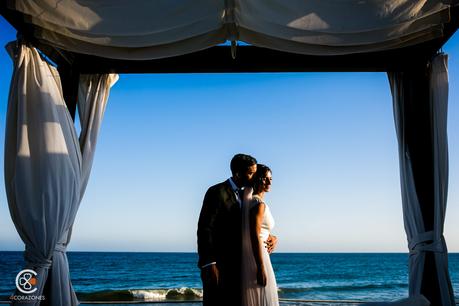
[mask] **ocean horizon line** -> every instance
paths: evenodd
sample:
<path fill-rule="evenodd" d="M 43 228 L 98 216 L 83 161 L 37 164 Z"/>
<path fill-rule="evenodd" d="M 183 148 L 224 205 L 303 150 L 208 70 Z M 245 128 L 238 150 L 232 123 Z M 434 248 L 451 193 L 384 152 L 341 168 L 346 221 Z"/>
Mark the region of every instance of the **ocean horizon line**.
<path fill-rule="evenodd" d="M 274 254 L 405 254 L 409 255 L 409 252 L 389 251 L 358 251 L 354 252 L 350 251 L 330 251 L 326 252 L 320 251 L 296 251 L 292 252 L 286 251 L 280 252 L 274 252 Z M 161 254 L 197 254 L 197 251 L 116 251 L 110 250 L 104 251 L 96 250 L 98 251 L 82 250 L 73 250 L 71 251 L 66 251 L 66 253 L 138 253 Z M 0 250 L 0 252 L 24 252 L 24 250 Z M 459 252 L 448 252 L 448 254 L 459 254 Z"/>

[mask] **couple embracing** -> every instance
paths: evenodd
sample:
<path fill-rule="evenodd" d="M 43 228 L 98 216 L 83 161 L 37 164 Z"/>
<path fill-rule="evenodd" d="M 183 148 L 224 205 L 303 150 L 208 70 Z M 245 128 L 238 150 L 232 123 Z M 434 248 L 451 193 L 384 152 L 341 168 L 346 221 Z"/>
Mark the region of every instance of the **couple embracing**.
<path fill-rule="evenodd" d="M 279 306 L 276 281 L 270 257 L 278 239 L 270 234 L 274 225 L 274 221 L 269 209 L 264 200 L 265 193 L 270 191 L 272 176 L 271 170 L 267 166 L 258 164 L 255 158 L 244 154 L 237 154 L 232 159 L 230 165 L 232 176 L 227 180 L 209 188 L 205 195 L 199 219 L 197 232 L 199 261 L 204 294 L 203 299 L 203 306 Z"/>

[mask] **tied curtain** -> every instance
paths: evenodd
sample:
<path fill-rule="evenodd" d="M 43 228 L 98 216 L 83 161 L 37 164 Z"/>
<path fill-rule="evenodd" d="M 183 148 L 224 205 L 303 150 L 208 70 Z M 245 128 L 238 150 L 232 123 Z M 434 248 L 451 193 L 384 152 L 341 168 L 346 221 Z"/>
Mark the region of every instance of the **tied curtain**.
<path fill-rule="evenodd" d="M 44 296 L 46 305 L 77 305 L 78 302 L 70 280 L 66 249 L 70 241 L 73 223 L 89 177 L 99 131 L 110 89 L 117 79 L 117 75 L 85 75 L 81 77 L 79 88 L 78 102 L 81 130 L 79 139 L 74 124 L 64 102 L 60 79 L 57 69 L 44 60 L 36 49 L 23 43 L 12 42 L 6 47 L 14 62 L 14 69 L 8 102 L 5 143 L 5 185 L 11 217 L 20 236 L 25 245 L 25 268 L 32 269 L 37 273 L 37 291 L 26 296 Z M 17 290 L 16 295 L 25 295 Z M 40 301 L 31 301 L 32 306 Z"/>
<path fill-rule="evenodd" d="M 394 115 L 399 147 L 399 157 L 404 224 L 407 236 L 410 255 L 409 260 L 409 296 L 415 296 L 421 294 L 425 295 L 434 305 L 451 306 L 455 305 L 454 296 L 448 270 L 448 253 L 443 233 L 447 199 L 448 181 L 447 107 L 448 101 L 448 83 L 447 54 L 437 54 L 426 69 L 421 69 L 417 71 L 393 72 L 388 73 L 393 99 Z M 436 282 L 426 282 L 425 275 L 426 270 L 430 270 L 428 274 L 436 278 Z"/>
<path fill-rule="evenodd" d="M 331 1 L 317 0 L 184 0 L 179 1 L 161 0 L 116 0 L 87 0 L 83 1 L 63 0 L 31 0 L 25 1 L 7 0 L 7 7 L 20 13 L 26 23 L 33 25 L 33 36 L 43 43 L 79 53 L 119 59 L 153 59 L 175 56 L 193 52 L 214 46 L 229 40 L 234 41 L 238 40 L 256 46 L 309 55 L 334 55 L 380 51 L 416 45 L 442 36 L 444 24 L 451 22 L 450 8 L 459 4 L 459 0 L 405 0 L 368 0 L 364 1 L 350 0 Z M 130 22 L 119 22 L 126 19 Z"/>

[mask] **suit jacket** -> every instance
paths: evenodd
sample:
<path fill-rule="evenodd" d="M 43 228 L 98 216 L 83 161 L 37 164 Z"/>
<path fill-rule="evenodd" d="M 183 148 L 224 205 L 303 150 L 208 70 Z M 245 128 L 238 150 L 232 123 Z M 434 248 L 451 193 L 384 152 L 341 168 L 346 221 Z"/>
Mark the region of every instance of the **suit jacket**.
<path fill-rule="evenodd" d="M 241 209 L 239 204 L 228 180 L 211 187 L 206 191 L 199 219 L 197 234 L 199 261 L 198 263 L 199 267 L 212 262 L 216 262 L 220 273 L 221 285 L 227 289 L 236 290 L 240 282 L 241 261 Z M 237 291 L 232 293 L 237 296 Z"/>

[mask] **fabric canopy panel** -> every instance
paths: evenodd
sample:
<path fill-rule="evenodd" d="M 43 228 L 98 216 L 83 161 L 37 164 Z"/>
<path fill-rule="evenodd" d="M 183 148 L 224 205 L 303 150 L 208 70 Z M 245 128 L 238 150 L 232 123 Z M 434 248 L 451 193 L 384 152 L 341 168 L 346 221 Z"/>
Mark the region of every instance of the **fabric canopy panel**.
<path fill-rule="evenodd" d="M 450 7 L 459 4 L 459 0 L 444 1 L 434 0 L 419 1 L 379 0 L 358 1 L 354 0 L 332 1 L 313 0 L 309 1 L 293 0 L 184 0 L 180 1 L 160 0 L 156 1 L 142 0 L 134 2 L 127 0 L 88 0 L 82 1 L 60 0 L 38 0 L 22 1 L 8 0 L 8 8 L 24 13 L 25 21 L 34 25 L 36 38 L 67 50 L 110 58 L 127 59 L 153 59 L 184 54 L 210 47 L 229 40 L 241 40 L 250 44 L 290 52 L 313 55 L 334 55 L 378 51 L 404 47 L 441 37 L 444 24 L 450 22 Z"/>
<path fill-rule="evenodd" d="M 409 264 L 409 293 L 411 297 L 423 293 L 433 305 L 451 306 L 455 305 L 454 295 L 448 270 L 448 255 L 446 243 L 443 234 L 447 202 L 448 180 L 447 106 L 448 102 L 448 82 L 447 55 L 439 54 L 433 59 L 427 72 L 423 71 L 405 72 L 392 72 L 388 73 L 393 99 L 395 123 L 398 139 L 402 198 L 404 221 L 410 255 Z M 435 281 L 430 283 L 425 278 L 428 264 L 435 275 L 430 272 L 426 275 Z"/>
<path fill-rule="evenodd" d="M 225 36 L 222 18 L 224 11 L 224 1 L 200 0 L 183 0 L 179 1 L 161 0 L 139 0 L 134 2 L 130 0 L 87 0 L 83 1 L 63 0 L 57 1 L 53 0 L 21 1 L 9 0 L 8 7 L 24 13 L 25 21 L 37 26 L 34 34 L 37 38 L 67 50 L 110 58 L 133 59 L 141 59 L 160 58 L 189 53 L 210 47 L 225 41 Z"/>
<path fill-rule="evenodd" d="M 95 151 L 96 141 L 108 96 L 108 92 L 116 77 L 109 75 L 84 76 L 80 82 L 79 104 L 81 120 L 81 136 L 79 141 L 73 122 L 64 102 L 59 74 L 55 68 L 43 60 L 35 48 L 12 43 L 7 46 L 15 64 L 8 103 L 4 165 L 5 171 L 5 185 L 11 217 L 19 234 L 25 245 L 25 254 L 26 268 L 34 270 L 37 274 L 37 290 L 33 293 L 25 294 L 29 299 L 19 301 L 20 305 L 29 300 L 31 304 L 39 304 L 39 299 L 30 299 L 30 296 L 44 296 L 47 305 L 77 305 L 78 302 L 70 280 L 66 249 L 70 241 L 73 223 L 88 179 Z M 15 295 L 25 295 L 18 291 Z M 44 287 L 49 288 L 44 294 Z"/>
<path fill-rule="evenodd" d="M 378 51 L 404 47 L 427 41 L 442 35 L 443 24 L 450 20 L 449 5 L 441 1 L 417 1 L 381 0 L 359 1 L 354 0 L 340 1 L 332 1 L 314 0 L 310 1 L 294 0 L 287 1 L 279 0 L 251 0 L 247 1 L 239 0 L 236 13 L 237 23 L 240 27 L 240 36 L 242 40 L 247 41 L 255 45 L 288 52 L 315 55 L 334 55 Z"/>

